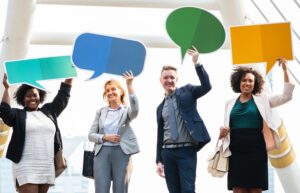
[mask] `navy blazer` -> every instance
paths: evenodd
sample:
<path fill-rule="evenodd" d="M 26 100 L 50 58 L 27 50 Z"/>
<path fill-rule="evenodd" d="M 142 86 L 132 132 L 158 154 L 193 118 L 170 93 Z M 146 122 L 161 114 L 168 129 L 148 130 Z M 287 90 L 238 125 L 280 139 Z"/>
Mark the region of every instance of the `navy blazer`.
<path fill-rule="evenodd" d="M 203 66 L 199 65 L 200 66 L 196 66 L 196 71 L 200 81 L 201 85 L 194 85 L 188 84 L 175 90 L 175 94 L 179 112 L 182 117 L 184 124 L 192 138 L 198 143 L 197 150 L 198 151 L 208 143 L 211 139 L 204 123 L 197 110 L 197 99 L 201 97 L 207 93 L 211 90 L 211 86 L 208 75 Z M 156 159 L 156 163 L 162 162 L 161 154 L 163 142 L 163 135 L 164 137 L 163 130 L 164 124 L 162 116 L 162 111 L 165 100 L 164 99 L 157 109 L 157 123 L 158 127 L 157 136 L 157 146 Z"/>

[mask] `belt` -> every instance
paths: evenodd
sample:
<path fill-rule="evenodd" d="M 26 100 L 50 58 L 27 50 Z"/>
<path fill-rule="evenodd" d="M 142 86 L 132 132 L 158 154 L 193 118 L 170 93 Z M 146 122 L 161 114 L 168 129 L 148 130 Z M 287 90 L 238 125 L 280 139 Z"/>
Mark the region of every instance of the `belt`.
<path fill-rule="evenodd" d="M 188 142 L 186 143 L 179 143 L 169 144 L 165 144 L 161 147 L 164 148 L 176 148 L 187 147 L 196 146 L 196 144 L 194 143 Z"/>

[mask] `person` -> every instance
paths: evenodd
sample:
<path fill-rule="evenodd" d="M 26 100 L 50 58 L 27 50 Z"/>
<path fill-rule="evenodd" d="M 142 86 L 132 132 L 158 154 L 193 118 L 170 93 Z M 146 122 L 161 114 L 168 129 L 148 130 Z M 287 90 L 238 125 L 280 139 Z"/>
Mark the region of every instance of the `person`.
<path fill-rule="evenodd" d="M 260 193 L 264 190 L 268 190 L 268 168 L 267 145 L 271 143 L 270 139 L 274 142 L 275 146 L 268 150 L 274 149 L 280 142 L 277 129 L 280 128 L 281 120 L 272 113 L 272 108 L 279 106 L 291 100 L 293 92 L 294 86 L 290 81 L 287 69 L 287 61 L 283 58 L 278 59 L 279 64 L 282 68 L 284 77 L 284 88 L 282 94 L 271 96 L 267 96 L 263 91 L 264 80 L 261 74 L 249 67 L 238 67 L 234 69 L 230 80 L 232 88 L 235 93 L 240 93 L 238 97 L 230 100 L 226 104 L 224 125 L 220 130 L 220 139 L 224 139 L 223 148 L 225 152 L 230 151 L 228 177 L 228 190 L 233 190 L 234 193 Z M 271 138 L 266 140 L 263 133 L 264 128 L 269 129 L 272 133 Z"/>
<path fill-rule="evenodd" d="M 194 193 L 195 191 L 196 170 L 197 160 L 197 152 L 210 141 L 210 137 L 205 125 L 197 110 L 197 99 L 203 96 L 211 90 L 211 86 L 208 74 L 207 73 L 202 65 L 198 63 L 199 54 L 196 48 L 190 49 L 186 52 L 192 57 L 192 62 L 194 63 L 196 72 L 200 81 L 201 85 L 194 85 L 188 84 L 182 87 L 176 88 L 178 79 L 176 67 L 170 66 L 163 66 L 160 77 L 160 82 L 165 92 L 165 96 L 162 102 L 157 108 L 157 124 L 158 128 L 157 133 L 157 150 L 156 157 L 157 171 L 158 175 L 165 178 L 168 190 L 171 193 Z"/>
<path fill-rule="evenodd" d="M 139 109 L 138 100 L 134 92 L 133 86 L 132 84 L 134 77 L 131 71 L 127 71 L 123 74 L 126 82 L 129 98 L 130 106 L 126 105 L 125 101 L 126 95 L 125 91 L 119 82 L 112 79 L 105 82 L 104 87 L 103 99 L 107 101 L 108 105 L 97 110 L 96 115 L 89 132 L 88 137 L 90 141 L 95 143 L 94 150 L 94 173 L 95 193 L 110 193 L 111 180 L 113 184 L 112 189 L 114 193 L 127 193 L 132 168 L 131 155 L 140 152 L 136 136 L 130 124 L 131 121 L 137 117 Z"/>
<path fill-rule="evenodd" d="M 0 115 L 4 122 L 4 123 L 13 128 L 12 135 L 8 147 L 6 157 L 13 162 L 13 177 L 17 191 L 20 193 L 47 193 L 50 185 L 54 185 L 55 179 L 55 172 L 54 157 L 55 153 L 62 148 L 62 143 L 60 135 L 60 131 L 58 127 L 57 118 L 66 107 L 70 96 L 70 92 L 72 83 L 72 79 L 66 79 L 61 85 L 57 95 L 55 97 L 52 102 L 44 104 L 41 108 L 39 107 L 45 100 L 46 92 L 25 84 L 19 86 L 14 95 L 17 103 L 25 108 L 22 109 L 10 107 L 10 87 L 8 83 L 6 73 L 3 79 L 4 91 L 0 108 Z M 55 137 L 56 133 L 59 137 Z"/>

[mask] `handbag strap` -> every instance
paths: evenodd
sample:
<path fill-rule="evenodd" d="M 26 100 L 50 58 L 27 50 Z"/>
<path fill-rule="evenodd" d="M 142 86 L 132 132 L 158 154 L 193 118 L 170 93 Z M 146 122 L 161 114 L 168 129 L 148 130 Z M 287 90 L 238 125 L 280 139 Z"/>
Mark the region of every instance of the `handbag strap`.
<path fill-rule="evenodd" d="M 220 146 L 222 146 L 224 139 L 218 139 L 216 145 L 216 147 L 219 147 L 219 141 L 223 141 L 222 142 Z"/>

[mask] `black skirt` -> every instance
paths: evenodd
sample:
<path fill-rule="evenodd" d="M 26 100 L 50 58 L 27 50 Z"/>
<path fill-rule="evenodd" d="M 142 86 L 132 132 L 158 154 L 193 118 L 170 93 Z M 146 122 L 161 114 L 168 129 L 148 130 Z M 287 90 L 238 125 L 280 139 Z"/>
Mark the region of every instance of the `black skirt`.
<path fill-rule="evenodd" d="M 254 128 L 247 129 L 241 128 L 243 129 L 232 129 L 230 132 L 230 149 L 232 154 L 229 158 L 228 184 L 228 190 L 231 190 L 236 187 L 241 188 L 259 188 L 263 190 L 268 190 L 268 162 L 267 151 L 266 151 L 264 138 L 261 129 L 252 129 Z"/>

